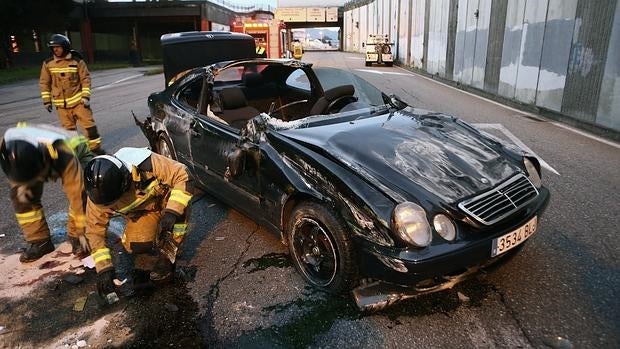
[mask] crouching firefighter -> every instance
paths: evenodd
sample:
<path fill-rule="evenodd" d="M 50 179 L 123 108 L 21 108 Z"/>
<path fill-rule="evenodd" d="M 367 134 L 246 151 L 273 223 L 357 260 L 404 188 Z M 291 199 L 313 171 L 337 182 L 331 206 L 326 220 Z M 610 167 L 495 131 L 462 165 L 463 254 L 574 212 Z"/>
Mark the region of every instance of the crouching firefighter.
<path fill-rule="evenodd" d="M 116 275 L 110 250 L 106 243 L 106 233 L 111 217 L 120 214 L 126 219 L 126 225 L 121 240 L 124 249 L 133 256 L 135 269 L 150 270 L 150 280 L 156 282 L 169 281 L 173 275 L 176 253 L 186 233 L 193 182 L 185 165 L 144 148 L 122 148 L 113 155 L 100 155 L 90 161 L 85 170 L 85 186 L 88 197 L 86 237 L 90 245 L 97 272 L 97 286 L 100 296 L 104 297 L 116 291 L 115 287 Z M 121 294 L 128 295 L 133 293 L 129 284 Z"/>
<path fill-rule="evenodd" d="M 0 164 L 8 178 L 11 190 L 10 195 L 18 223 L 22 229 L 25 240 L 31 245 L 20 256 L 21 263 L 32 262 L 53 251 L 54 246 L 50 238 L 50 232 L 41 202 L 44 183 L 60 178 L 69 203 L 67 231 L 73 254 L 78 255 L 89 252 L 84 235 L 86 220 L 85 212 L 86 200 L 84 191 L 82 166 L 95 156 L 90 151 L 86 139 L 74 132 L 47 125 L 28 125 L 20 122 L 17 127 L 9 128 L 5 133 L 0 148 Z"/>

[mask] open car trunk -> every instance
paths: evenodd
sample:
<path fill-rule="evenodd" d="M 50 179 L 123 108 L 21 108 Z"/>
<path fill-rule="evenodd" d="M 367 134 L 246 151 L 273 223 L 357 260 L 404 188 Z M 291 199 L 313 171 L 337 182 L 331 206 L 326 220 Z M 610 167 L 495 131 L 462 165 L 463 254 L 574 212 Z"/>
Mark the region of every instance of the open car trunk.
<path fill-rule="evenodd" d="M 201 66 L 209 65 L 217 62 L 256 57 L 254 37 L 246 34 L 226 32 L 204 32 L 195 31 L 191 32 L 186 32 L 166 34 L 162 35 L 161 40 L 163 51 L 163 60 L 165 81 L 167 87 L 176 75 L 186 70 Z"/>

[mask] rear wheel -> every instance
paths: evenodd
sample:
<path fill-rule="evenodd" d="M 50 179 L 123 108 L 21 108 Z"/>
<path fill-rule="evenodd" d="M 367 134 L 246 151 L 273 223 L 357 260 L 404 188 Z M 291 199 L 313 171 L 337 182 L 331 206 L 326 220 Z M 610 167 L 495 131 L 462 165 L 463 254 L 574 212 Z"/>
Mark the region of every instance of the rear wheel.
<path fill-rule="evenodd" d="M 386 66 L 388 67 L 392 67 L 393 66 L 393 62 L 386 62 Z"/>
<path fill-rule="evenodd" d="M 368 67 L 372 65 L 372 62 L 367 62 L 369 61 L 365 62 L 365 66 Z"/>
<path fill-rule="evenodd" d="M 172 143 L 169 138 L 166 134 L 161 134 L 158 139 L 157 144 L 157 153 L 158 153 L 171 159 L 176 160 L 176 155 L 173 148 Z"/>
<path fill-rule="evenodd" d="M 352 289 L 357 281 L 358 270 L 355 260 L 354 246 L 344 228 L 346 224 L 340 221 L 332 211 L 317 203 L 311 202 L 306 202 L 297 206 L 290 217 L 287 228 L 287 233 L 289 245 L 289 250 L 296 268 L 308 283 L 332 293 L 339 293 Z"/>

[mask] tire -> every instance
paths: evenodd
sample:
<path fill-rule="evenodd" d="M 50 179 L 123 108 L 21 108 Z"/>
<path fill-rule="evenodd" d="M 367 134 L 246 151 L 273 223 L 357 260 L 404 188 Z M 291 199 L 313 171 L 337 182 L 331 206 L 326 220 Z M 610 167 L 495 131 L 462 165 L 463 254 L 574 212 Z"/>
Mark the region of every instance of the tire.
<path fill-rule="evenodd" d="M 392 67 L 393 66 L 393 62 L 387 62 L 385 63 L 386 67 Z"/>
<path fill-rule="evenodd" d="M 287 235 L 290 255 L 297 270 L 309 284 L 335 294 L 342 293 L 355 287 L 358 279 L 358 269 L 356 264 L 355 251 L 353 243 L 344 229 L 346 225 L 330 210 L 315 202 L 305 202 L 298 205 L 292 213 L 287 225 Z"/>
<path fill-rule="evenodd" d="M 368 67 L 372 66 L 372 62 L 365 62 L 365 66 Z"/>
<path fill-rule="evenodd" d="M 161 155 L 163 155 L 174 160 L 177 160 L 176 154 L 173 147 L 172 143 L 167 135 L 162 133 L 158 138 L 157 145 L 157 153 Z"/>

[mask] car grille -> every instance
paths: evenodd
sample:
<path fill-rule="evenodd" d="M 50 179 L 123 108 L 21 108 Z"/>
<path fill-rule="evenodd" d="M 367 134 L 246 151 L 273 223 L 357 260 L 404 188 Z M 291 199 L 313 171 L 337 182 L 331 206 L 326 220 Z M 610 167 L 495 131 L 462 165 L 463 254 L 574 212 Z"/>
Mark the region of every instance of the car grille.
<path fill-rule="evenodd" d="M 458 204 L 459 208 L 483 224 L 490 225 L 495 223 L 508 216 L 527 204 L 538 195 L 538 191 L 528 178 L 522 174 L 518 174 L 494 188 L 482 194 L 462 202 Z"/>

